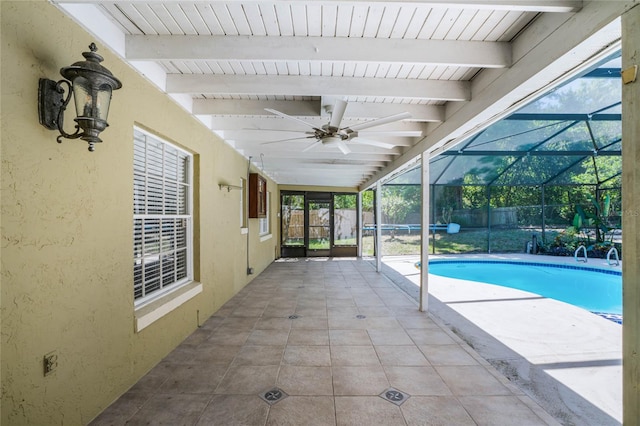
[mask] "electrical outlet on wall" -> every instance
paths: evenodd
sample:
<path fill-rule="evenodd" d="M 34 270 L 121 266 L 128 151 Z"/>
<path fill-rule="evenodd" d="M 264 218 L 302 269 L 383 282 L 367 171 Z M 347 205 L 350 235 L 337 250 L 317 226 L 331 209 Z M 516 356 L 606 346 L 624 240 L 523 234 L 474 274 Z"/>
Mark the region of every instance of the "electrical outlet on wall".
<path fill-rule="evenodd" d="M 43 358 L 44 375 L 46 376 L 52 373 L 58 366 L 58 356 L 56 351 L 52 351 L 52 352 L 45 354 Z"/>

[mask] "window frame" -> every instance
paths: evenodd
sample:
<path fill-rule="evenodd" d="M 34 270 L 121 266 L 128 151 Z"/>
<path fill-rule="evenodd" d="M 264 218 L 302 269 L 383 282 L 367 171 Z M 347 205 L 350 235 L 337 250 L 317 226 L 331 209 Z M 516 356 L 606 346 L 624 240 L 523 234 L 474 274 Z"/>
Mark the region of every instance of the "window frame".
<path fill-rule="evenodd" d="M 265 195 L 266 203 L 266 214 L 264 218 L 259 218 L 259 237 L 263 237 L 271 235 L 271 225 L 270 221 L 271 217 L 270 211 L 271 205 L 270 204 L 271 192 L 266 190 L 266 197 Z"/>
<path fill-rule="evenodd" d="M 163 138 L 138 127 L 134 127 L 134 147 L 138 138 L 137 132 L 144 136 L 145 148 L 150 140 L 162 144 L 163 160 L 161 164 L 163 172 L 161 176 L 163 184 L 163 192 L 162 205 L 165 206 L 166 197 L 163 196 L 166 189 L 164 183 L 168 176 L 164 172 L 166 164 L 164 157 L 166 146 L 186 157 L 185 174 L 186 182 L 180 182 L 176 180 L 177 187 L 186 186 L 186 200 L 185 205 L 187 214 L 180 214 L 178 210 L 176 214 L 158 213 L 148 214 L 149 200 L 145 199 L 145 207 L 146 213 L 135 213 L 135 193 L 134 197 L 134 212 L 133 216 L 134 224 L 134 273 L 135 275 L 135 263 L 139 261 L 144 265 L 145 230 L 141 232 L 141 244 L 143 252 L 140 257 L 135 254 L 136 239 L 135 220 L 160 220 L 175 219 L 176 226 L 181 220 L 184 224 L 185 230 L 186 275 L 170 283 L 163 284 L 162 263 L 160 261 L 160 271 L 159 288 L 145 295 L 146 283 L 144 279 L 145 268 L 141 267 L 142 281 L 142 296 L 136 297 L 135 292 L 136 280 L 134 275 L 134 307 L 138 309 L 182 288 L 194 281 L 194 248 L 193 243 L 194 215 L 193 208 L 194 186 L 194 155 Z M 144 191 L 147 196 L 149 189 L 149 174 L 148 169 L 149 159 L 145 150 L 145 168 L 143 173 L 138 172 L 134 163 L 134 192 L 135 190 L 135 176 L 143 176 L 145 180 Z M 180 249 L 174 239 L 175 246 L 170 250 L 159 250 L 158 256 L 161 260 L 164 253 L 177 253 Z M 162 226 L 160 226 L 158 239 L 162 237 Z M 176 204 L 180 198 L 176 194 Z M 135 162 L 136 154 L 134 150 L 133 157 Z"/>

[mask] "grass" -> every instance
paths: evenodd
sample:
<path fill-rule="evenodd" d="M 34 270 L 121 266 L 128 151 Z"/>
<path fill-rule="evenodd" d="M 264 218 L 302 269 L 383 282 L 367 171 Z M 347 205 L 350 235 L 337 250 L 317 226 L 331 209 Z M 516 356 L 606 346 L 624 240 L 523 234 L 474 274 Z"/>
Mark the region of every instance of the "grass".
<path fill-rule="evenodd" d="M 436 233 L 434 242 L 433 234 L 430 234 L 430 246 L 429 253 L 434 253 L 433 246 L 435 241 L 435 254 L 487 253 L 488 243 L 488 229 L 479 230 L 465 230 L 455 234 L 448 234 L 444 232 Z M 493 229 L 491 233 L 491 252 L 524 252 L 526 243 L 532 239 L 532 233 L 536 234 L 539 242 L 542 243 L 541 230 L 515 229 L 497 230 Z M 382 255 L 413 255 L 420 254 L 420 235 L 382 235 Z M 363 254 L 372 256 L 374 243 L 372 236 L 363 237 Z M 549 229 L 545 232 L 547 241 L 551 241 L 558 232 Z"/>

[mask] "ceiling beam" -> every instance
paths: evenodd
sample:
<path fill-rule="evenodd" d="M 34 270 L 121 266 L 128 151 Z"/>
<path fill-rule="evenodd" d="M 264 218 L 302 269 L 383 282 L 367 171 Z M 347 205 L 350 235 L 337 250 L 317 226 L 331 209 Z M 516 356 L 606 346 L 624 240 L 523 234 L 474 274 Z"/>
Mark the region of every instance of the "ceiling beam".
<path fill-rule="evenodd" d="M 126 35 L 126 60 L 146 60 L 161 61 L 180 60 L 277 62 L 282 61 L 372 62 L 377 63 L 427 65 L 479 68 L 503 68 L 511 65 L 511 50 L 509 42 L 498 42 L 414 39 L 337 37 L 275 37 L 257 36 L 141 35 Z"/>
<path fill-rule="evenodd" d="M 265 111 L 264 116 L 258 117 L 211 117 L 207 122 L 211 129 L 217 132 L 223 132 L 229 130 L 260 130 L 284 132 L 284 131 L 297 132 L 313 131 L 310 127 L 306 127 L 302 124 L 270 114 Z M 420 122 L 404 120 L 373 127 L 365 130 L 370 132 L 379 131 L 426 131 L 428 124 Z M 304 117 L 303 120 L 316 127 L 321 127 L 328 122 L 327 117 Z M 353 120 L 345 118 L 342 123 L 343 126 L 351 126 L 364 121 L 362 120 Z"/>
<path fill-rule="evenodd" d="M 263 75 L 222 75 L 200 74 L 167 74 L 166 91 L 170 93 L 203 94 L 274 95 L 286 93 L 296 96 L 317 96 L 324 95 L 347 96 L 388 96 L 397 98 L 448 101 L 469 101 L 471 97 L 469 82 L 437 80 L 369 78 L 313 76 Z"/>
<path fill-rule="evenodd" d="M 300 117 L 315 116 L 329 116 L 321 108 L 321 100 L 292 101 L 286 100 L 238 100 L 216 99 L 194 99 L 192 113 L 199 115 L 267 115 L 266 108 L 274 109 L 289 115 Z M 432 122 L 443 122 L 445 110 L 444 106 L 411 104 L 366 103 L 358 102 L 349 102 L 345 114 L 345 119 L 374 119 L 406 112 L 411 113 L 411 121 Z"/>
<path fill-rule="evenodd" d="M 350 3 L 357 4 L 369 4 L 382 5 L 387 4 L 391 6 L 399 4 L 421 6 L 433 8 L 478 9 L 513 11 L 552 12 L 560 13 L 577 12 L 582 8 L 582 0 L 403 0 L 400 2 L 393 0 L 350 0 Z M 104 3 L 104 0 L 51 0 L 52 3 L 59 4 L 95 4 Z M 199 3 L 203 2 L 200 0 L 175 0 L 173 1 L 165 1 L 164 3 L 181 5 Z M 120 5 L 127 4 L 134 4 L 149 3 L 149 0 L 121 0 L 115 2 Z M 269 3 L 280 4 L 290 4 L 295 2 L 291 0 L 273 0 Z M 225 3 L 246 3 L 246 0 L 226 0 Z M 337 3 L 343 0 L 324 0 L 325 3 Z"/>

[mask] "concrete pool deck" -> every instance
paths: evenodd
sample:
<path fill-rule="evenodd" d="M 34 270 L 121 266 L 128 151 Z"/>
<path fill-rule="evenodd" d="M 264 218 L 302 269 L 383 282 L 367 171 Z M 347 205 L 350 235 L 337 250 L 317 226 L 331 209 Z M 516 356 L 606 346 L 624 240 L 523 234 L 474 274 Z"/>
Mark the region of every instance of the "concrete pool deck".
<path fill-rule="evenodd" d="M 429 312 L 464 340 L 482 356 L 540 404 L 548 412 L 564 424 L 597 425 L 620 425 L 622 420 L 622 329 L 620 325 L 574 306 L 519 290 L 488 284 L 479 285 L 470 281 L 429 275 Z M 420 256 L 389 256 L 383 258 L 383 272 L 412 297 L 418 298 L 420 274 L 414 265 Z M 432 255 L 430 259 L 461 259 L 518 260 L 534 262 L 577 264 L 573 258 L 566 258 L 523 254 L 519 255 L 475 255 L 453 256 Z M 589 259 L 587 267 L 621 270 L 621 266 L 609 267 L 604 259 Z"/>

